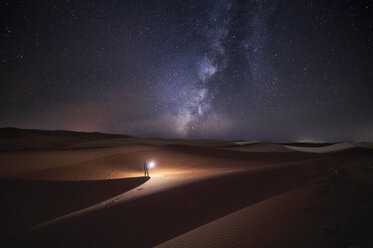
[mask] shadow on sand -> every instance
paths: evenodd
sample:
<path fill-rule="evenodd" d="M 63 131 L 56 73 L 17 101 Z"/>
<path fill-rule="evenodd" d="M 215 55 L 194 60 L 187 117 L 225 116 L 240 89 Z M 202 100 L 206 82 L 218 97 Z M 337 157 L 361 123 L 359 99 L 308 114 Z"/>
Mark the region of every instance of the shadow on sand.
<path fill-rule="evenodd" d="M 20 244 L 32 244 L 38 247 L 47 247 L 51 245 L 61 245 L 61 247 L 80 247 L 84 246 L 95 247 L 151 247 L 221 217 L 262 200 L 301 185 L 308 179 L 308 175 L 298 167 L 285 167 L 277 169 L 248 172 L 226 175 L 184 185 L 163 191 L 97 211 L 92 212 L 56 223 L 52 224 L 45 228 L 37 230 L 24 240 Z"/>
<path fill-rule="evenodd" d="M 140 177 L 130 178 L 108 180 L 80 181 L 50 181 L 32 180 L 10 179 L 0 179 L 0 237 L 21 233 L 41 222 L 85 208 L 130 190 L 146 182 L 150 178 Z"/>

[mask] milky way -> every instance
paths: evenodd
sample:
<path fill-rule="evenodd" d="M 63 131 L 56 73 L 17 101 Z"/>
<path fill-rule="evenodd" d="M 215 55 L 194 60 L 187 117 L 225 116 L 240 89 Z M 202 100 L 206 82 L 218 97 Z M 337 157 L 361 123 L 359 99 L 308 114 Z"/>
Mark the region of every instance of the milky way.
<path fill-rule="evenodd" d="M 214 138 L 277 141 L 340 141 L 344 140 L 373 141 L 373 56 L 372 48 L 373 14 L 371 1 L 259 1 L 211 0 L 207 1 L 31 1 L 3 1 L 0 8 L 1 24 L 0 70 L 1 76 L 0 107 L 0 126 L 13 126 L 25 128 L 61 129 L 123 133 L 144 137 Z"/>

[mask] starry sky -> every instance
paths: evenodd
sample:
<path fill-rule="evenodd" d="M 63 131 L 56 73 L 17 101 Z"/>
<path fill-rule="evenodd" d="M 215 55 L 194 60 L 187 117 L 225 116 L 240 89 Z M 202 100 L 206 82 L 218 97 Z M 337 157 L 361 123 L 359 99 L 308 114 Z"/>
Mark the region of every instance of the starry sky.
<path fill-rule="evenodd" d="M 21 128 L 56 129 L 120 133 L 143 137 L 209 138 L 233 140 L 292 141 L 330 142 L 335 141 L 373 141 L 373 1 L 353 0 L 349 1 L 265 0 L 247 1 L 224 0 L 100 1 L 0 1 L 0 127 L 12 126 Z"/>

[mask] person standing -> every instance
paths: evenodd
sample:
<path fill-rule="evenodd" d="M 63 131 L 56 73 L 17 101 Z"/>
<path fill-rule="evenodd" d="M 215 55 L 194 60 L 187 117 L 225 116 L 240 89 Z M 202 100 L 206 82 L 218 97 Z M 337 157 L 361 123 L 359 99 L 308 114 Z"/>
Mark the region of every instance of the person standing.
<path fill-rule="evenodd" d="M 144 171 L 145 177 L 149 177 L 149 171 L 148 173 L 149 165 L 147 160 L 145 160 L 144 165 Z"/>

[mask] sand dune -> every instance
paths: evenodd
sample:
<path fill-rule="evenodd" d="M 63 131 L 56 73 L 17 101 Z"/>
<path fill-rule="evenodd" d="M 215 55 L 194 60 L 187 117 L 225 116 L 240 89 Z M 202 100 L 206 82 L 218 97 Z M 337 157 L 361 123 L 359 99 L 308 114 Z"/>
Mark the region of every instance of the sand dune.
<path fill-rule="evenodd" d="M 4 165 L 9 165 L 0 168 L 3 175 L 26 179 L 59 180 L 95 180 L 142 176 L 143 172 L 142 164 L 145 159 L 152 159 L 162 166 L 156 166 L 153 172 L 157 174 L 163 174 L 180 173 L 180 171 L 220 168 L 238 168 L 255 166 L 258 161 L 262 166 L 285 162 L 316 158 L 318 155 L 306 154 L 295 154 L 290 157 L 285 154 L 280 153 L 258 152 L 249 153 L 231 150 L 220 150 L 219 148 L 205 147 L 198 147 L 187 145 L 167 145 L 162 147 L 146 146 L 130 146 L 115 148 L 110 148 L 75 150 L 30 152 L 5 153 L 0 158 Z"/>
<path fill-rule="evenodd" d="M 106 134 L 95 132 L 90 133 L 84 132 L 60 131 L 55 131 L 37 130 L 29 129 L 7 128 L 0 128 L 0 150 L 12 150 L 35 149 L 52 149 L 61 148 L 78 143 L 91 140 L 95 140 L 115 138 L 131 138 L 131 136 L 125 135 L 110 134 Z"/>
<path fill-rule="evenodd" d="M 371 223 L 373 216 L 370 212 L 370 207 L 373 201 L 369 196 L 373 193 L 371 180 L 373 175 L 366 175 L 364 169 L 372 163 L 371 155 L 364 158 L 356 156 L 353 163 L 348 162 L 338 168 L 334 167 L 342 161 L 329 160 L 327 164 L 314 167 L 311 173 L 319 175 L 301 187 L 279 194 L 230 214 L 174 238 L 156 246 L 160 248 L 176 247 L 371 247 L 373 227 Z"/>
<path fill-rule="evenodd" d="M 2 152 L 0 158 L 0 177 L 7 177 L 34 171 L 53 168 L 91 160 L 107 156 L 146 149 L 150 149 L 149 147 L 139 146 L 131 146 L 129 147 L 96 148 L 88 149 L 54 150 L 45 150 L 37 151 L 33 150 L 29 151 L 7 152 Z M 75 178 L 69 178 L 72 180 Z"/>
<path fill-rule="evenodd" d="M 0 180 L 0 187 L 8 189 L 0 194 L 1 208 L 1 218 L 2 227 L 6 226 L 8 228 L 1 230 L 1 234 L 22 233 L 32 228 L 36 225 L 40 223 L 90 206 L 98 201 L 102 201 L 127 191 L 140 185 L 147 181 L 147 178 L 141 177 L 136 178 L 127 178 L 115 180 L 83 181 L 60 181 L 20 180 L 4 179 Z"/>
<path fill-rule="evenodd" d="M 296 167 L 283 167 L 276 169 L 270 169 L 248 172 L 221 174 L 214 177 L 206 173 L 199 172 L 199 176 L 204 175 L 210 177 L 183 183 L 176 187 L 171 187 L 173 180 L 163 183 L 163 189 L 149 194 L 143 193 L 147 196 L 121 201 L 120 198 L 125 196 L 118 196 L 116 204 L 105 203 L 108 207 L 101 207 L 99 211 L 89 211 L 54 222 L 35 231 L 32 235 L 37 241 L 41 235 L 48 237 L 58 243 L 62 242 L 67 245 L 80 245 L 87 244 L 94 247 L 100 247 L 104 245 L 113 246 L 117 243 L 127 247 L 149 247 L 222 216 L 228 213 L 239 209 L 249 204 L 259 201 L 277 193 L 285 191 L 302 183 L 305 178 L 303 172 Z M 141 191 L 146 192 L 148 183 L 151 189 L 152 179 L 150 179 Z M 85 234 L 73 235 L 79 230 L 86 230 Z M 91 243 L 92 238 L 99 235 L 101 239 Z M 63 241 L 59 239 L 59 233 L 64 233 Z M 106 229 L 111 229 L 110 233 L 106 233 Z M 146 232 L 146 239 L 141 238 Z M 143 223 L 140 227 L 137 223 Z"/>
<path fill-rule="evenodd" d="M 311 146 L 299 144 L 289 145 L 261 143 L 239 145 L 224 141 L 141 139 L 130 137 L 108 137 L 79 134 L 80 142 L 51 149 L 17 149 L 13 150 L 3 149 L 0 153 L 0 178 L 1 195 L 0 242 L 1 246 L 76 247 L 149 247 L 158 245 L 162 247 L 335 247 L 362 246 L 368 244 L 373 222 L 371 211 L 372 199 L 372 168 L 373 154 L 371 144 L 357 143 Z M 158 164 L 150 172 L 151 176 L 149 180 L 143 177 L 143 163 L 144 159 L 152 159 Z M 47 133 L 51 137 L 62 136 L 52 133 Z M 68 133 L 69 138 L 75 134 Z"/>
<path fill-rule="evenodd" d="M 357 147 L 361 147 L 357 144 L 351 143 L 337 143 L 335 144 L 319 147 L 311 147 L 293 146 L 285 145 L 283 146 L 287 148 L 296 151 L 306 152 L 313 153 L 325 153 L 336 152 L 345 150 Z"/>
<path fill-rule="evenodd" d="M 311 236 L 312 227 L 309 225 L 296 225 L 297 222 L 305 223 L 306 216 L 299 215 L 300 209 L 307 205 L 301 202 L 299 197 L 303 195 L 303 190 L 297 189 L 285 193 L 280 194 L 235 212 L 181 235 L 168 241 L 156 246 L 160 248 L 177 247 L 317 247 L 317 243 L 310 243 L 311 237 L 300 237 L 297 235 Z M 307 240 L 306 243 L 301 241 Z"/>
<path fill-rule="evenodd" d="M 257 142 L 253 143 L 249 143 L 241 144 L 239 146 L 225 147 L 221 149 L 238 151 L 247 152 L 262 152 L 266 153 L 271 152 L 269 153 L 284 152 L 293 152 L 294 150 L 279 144 L 274 144 L 266 143 Z"/>
<path fill-rule="evenodd" d="M 248 145 L 252 144 L 259 143 L 259 141 L 238 141 L 234 142 L 234 144 L 239 145 Z"/>

